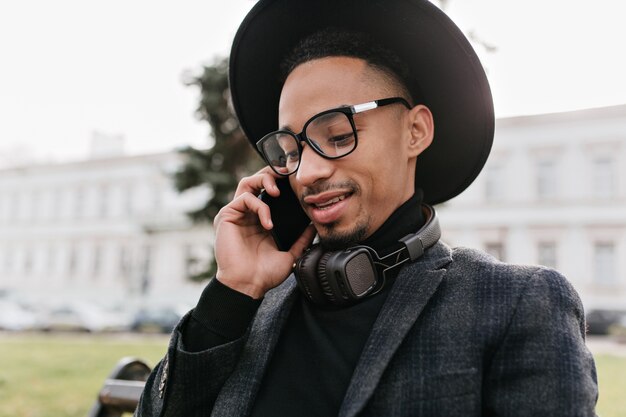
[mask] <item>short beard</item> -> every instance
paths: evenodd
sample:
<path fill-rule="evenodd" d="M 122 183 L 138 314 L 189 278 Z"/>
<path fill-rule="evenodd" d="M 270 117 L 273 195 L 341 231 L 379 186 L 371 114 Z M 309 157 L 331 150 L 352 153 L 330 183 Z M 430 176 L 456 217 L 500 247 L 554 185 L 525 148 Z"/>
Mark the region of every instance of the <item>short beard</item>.
<path fill-rule="evenodd" d="M 320 244 L 327 250 L 332 251 L 348 248 L 357 244 L 366 238 L 370 223 L 369 216 L 360 222 L 356 223 L 352 229 L 344 233 L 340 233 L 335 230 L 336 223 L 325 224 L 317 226 Z M 301 198 L 301 203 L 305 206 L 304 199 L 306 196 L 316 194 L 334 189 L 338 189 L 342 188 L 350 190 L 353 196 L 358 196 L 360 193 L 360 187 L 354 181 L 349 180 L 334 184 L 328 182 L 318 183 L 305 189 Z M 324 232 L 323 235 L 320 231 Z"/>
<path fill-rule="evenodd" d="M 328 251 L 333 251 L 345 249 L 358 244 L 366 238 L 369 224 L 369 219 L 368 219 L 356 224 L 352 230 L 342 233 L 336 232 L 334 229 L 335 224 L 322 225 L 321 228 L 325 231 L 324 235 L 318 232 L 321 245 Z"/>

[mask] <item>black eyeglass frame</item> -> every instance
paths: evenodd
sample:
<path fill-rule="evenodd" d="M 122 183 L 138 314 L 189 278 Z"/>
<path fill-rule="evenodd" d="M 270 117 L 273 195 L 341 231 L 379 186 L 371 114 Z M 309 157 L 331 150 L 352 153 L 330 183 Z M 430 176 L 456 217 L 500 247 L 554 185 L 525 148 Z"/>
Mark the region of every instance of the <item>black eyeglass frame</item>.
<path fill-rule="evenodd" d="M 323 111 L 313 116 L 305 123 L 301 132 L 297 134 L 288 130 L 279 130 L 268 133 L 262 138 L 256 142 L 257 148 L 267 163 L 278 175 L 286 177 L 295 173 L 299 168 L 301 157 L 303 150 L 302 141 L 306 143 L 319 155 L 326 159 L 332 160 L 342 158 L 354 152 L 358 145 L 358 137 L 353 115 L 385 106 L 398 103 L 402 104 L 408 109 L 412 109 L 407 100 L 401 97 L 391 97 L 349 106 L 344 106 Z M 316 143 L 308 138 L 305 133 L 309 124 L 319 117 L 334 112 L 338 112 L 346 115 L 351 125 L 354 135 L 354 147 L 346 153 L 338 156 L 330 156 L 323 153 Z M 287 174 L 282 173 L 275 169 L 265 152 L 262 145 L 271 137 L 277 134 L 288 134 L 296 139 L 299 155 L 298 164 L 294 170 Z"/>

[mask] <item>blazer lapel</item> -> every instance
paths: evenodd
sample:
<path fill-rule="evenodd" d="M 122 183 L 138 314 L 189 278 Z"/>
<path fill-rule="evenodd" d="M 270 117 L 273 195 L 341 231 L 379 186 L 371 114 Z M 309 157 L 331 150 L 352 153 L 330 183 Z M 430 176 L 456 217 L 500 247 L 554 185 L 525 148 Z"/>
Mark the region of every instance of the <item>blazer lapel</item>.
<path fill-rule="evenodd" d="M 212 412 L 211 416 L 239 416 L 248 415 L 251 409 L 252 402 L 258 390 L 270 358 L 296 297 L 296 290 L 295 280 L 292 276 L 279 287 L 267 294 L 256 315 L 247 341 L 236 368 L 220 391 Z"/>
<path fill-rule="evenodd" d="M 426 252 L 423 258 L 404 268 L 397 277 L 392 289 L 374 325 L 355 370 L 339 413 L 339 417 L 352 417 L 362 410 L 373 393 L 378 384 L 383 373 L 391 359 L 429 300 L 433 295 L 441 282 L 446 271 L 441 268 L 451 262 L 451 253 L 449 248 L 442 243 L 438 243 Z"/>

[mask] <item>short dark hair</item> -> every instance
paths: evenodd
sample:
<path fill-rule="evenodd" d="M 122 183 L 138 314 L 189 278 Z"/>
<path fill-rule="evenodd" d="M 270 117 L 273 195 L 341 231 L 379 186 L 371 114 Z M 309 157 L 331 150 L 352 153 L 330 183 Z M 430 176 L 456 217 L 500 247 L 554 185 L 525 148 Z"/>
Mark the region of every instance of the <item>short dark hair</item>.
<path fill-rule="evenodd" d="M 300 64 L 321 58 L 338 56 L 358 58 L 364 60 L 372 67 L 390 77 L 401 90 L 406 99 L 415 103 L 419 98 L 412 96 L 408 88 L 409 70 L 408 66 L 391 50 L 382 46 L 365 33 L 333 28 L 326 28 L 312 34 L 300 40 L 292 50 L 283 60 L 281 64 L 281 83 L 285 81 L 289 74 Z"/>

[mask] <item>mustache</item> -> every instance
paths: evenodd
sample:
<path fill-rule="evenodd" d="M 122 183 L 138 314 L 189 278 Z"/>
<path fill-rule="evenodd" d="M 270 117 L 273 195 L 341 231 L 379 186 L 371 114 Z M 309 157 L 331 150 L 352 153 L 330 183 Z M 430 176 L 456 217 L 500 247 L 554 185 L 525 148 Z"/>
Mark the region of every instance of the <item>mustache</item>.
<path fill-rule="evenodd" d="M 335 189 L 348 190 L 352 194 L 357 194 L 360 192 L 360 188 L 358 184 L 351 180 L 348 180 L 340 182 L 334 183 L 326 181 L 313 184 L 313 186 L 305 187 L 300 198 L 301 202 L 304 202 L 304 198 L 310 195 L 315 195 L 324 192 L 330 191 Z"/>

